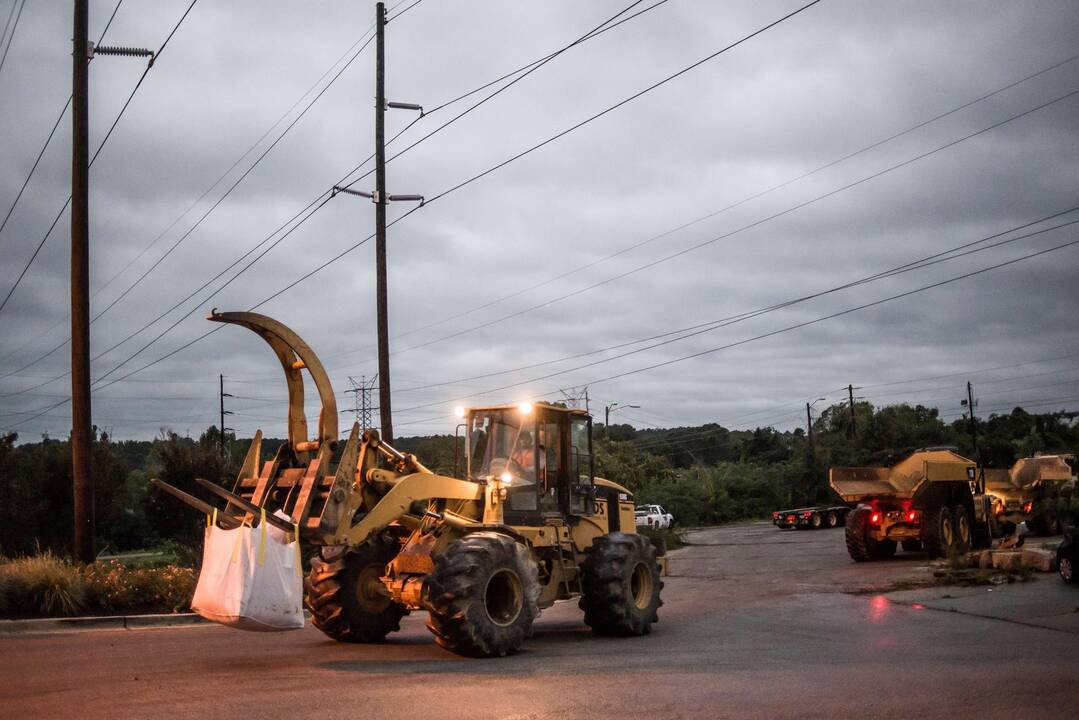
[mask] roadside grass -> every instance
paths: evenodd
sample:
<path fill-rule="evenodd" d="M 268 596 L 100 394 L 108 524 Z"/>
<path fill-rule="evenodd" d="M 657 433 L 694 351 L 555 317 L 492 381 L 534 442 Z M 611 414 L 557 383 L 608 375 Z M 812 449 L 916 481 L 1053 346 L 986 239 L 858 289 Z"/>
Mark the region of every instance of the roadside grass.
<path fill-rule="evenodd" d="M 78 566 L 47 551 L 37 555 L 12 559 L 0 558 L 0 616 L 8 618 L 51 617 L 145 613 L 173 613 L 187 610 L 197 577 L 195 570 L 171 564 L 154 567 L 132 567 L 115 560 L 101 561 L 85 566 Z"/>

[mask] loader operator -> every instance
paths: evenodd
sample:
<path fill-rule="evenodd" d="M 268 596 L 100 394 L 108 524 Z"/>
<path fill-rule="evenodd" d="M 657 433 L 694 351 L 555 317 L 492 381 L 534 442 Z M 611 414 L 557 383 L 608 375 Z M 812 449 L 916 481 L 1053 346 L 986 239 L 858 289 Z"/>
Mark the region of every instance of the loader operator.
<path fill-rule="evenodd" d="M 523 430 L 520 434 L 517 440 L 514 451 L 511 456 L 511 461 L 520 468 L 522 476 L 531 482 L 535 483 L 535 460 L 534 445 L 532 436 L 527 430 Z"/>

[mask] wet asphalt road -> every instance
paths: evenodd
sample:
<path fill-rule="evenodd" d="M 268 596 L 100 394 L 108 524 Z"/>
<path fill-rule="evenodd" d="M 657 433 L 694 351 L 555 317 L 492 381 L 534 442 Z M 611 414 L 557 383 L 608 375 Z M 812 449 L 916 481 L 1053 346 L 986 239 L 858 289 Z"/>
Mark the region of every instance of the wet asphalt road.
<path fill-rule="evenodd" d="M 926 577 L 924 556 L 856 567 L 844 553 L 842 531 L 782 532 L 764 524 L 699 531 L 688 536 L 695 544 L 672 555 L 660 622 L 649 637 L 607 640 L 590 636 L 573 601 L 544 611 L 533 637 L 518 656 L 497 660 L 464 660 L 438 649 L 424 627 L 422 613 L 411 615 L 388 644 L 364 646 L 332 643 L 312 628 L 283 634 L 252 634 L 214 626 L 164 629 L 100 631 L 0 638 L 0 699 L 9 717 L 24 718 L 340 718 L 718 718 L 896 717 L 1073 718 L 1079 706 L 1079 589 L 1064 586 L 1052 575 L 1028 585 L 987 588 L 918 590 L 889 594 L 847 592 L 887 586 L 897 579 Z"/>

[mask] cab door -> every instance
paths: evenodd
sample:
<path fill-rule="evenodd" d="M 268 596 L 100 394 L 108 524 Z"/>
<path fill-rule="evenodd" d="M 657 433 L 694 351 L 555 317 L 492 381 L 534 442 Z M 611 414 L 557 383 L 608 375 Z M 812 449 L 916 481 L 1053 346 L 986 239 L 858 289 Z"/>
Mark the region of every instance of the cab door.
<path fill-rule="evenodd" d="M 587 416 L 570 415 L 569 426 L 569 480 L 566 507 L 567 513 L 571 515 L 591 515 L 594 511 L 595 495 L 591 424 L 591 418 Z"/>

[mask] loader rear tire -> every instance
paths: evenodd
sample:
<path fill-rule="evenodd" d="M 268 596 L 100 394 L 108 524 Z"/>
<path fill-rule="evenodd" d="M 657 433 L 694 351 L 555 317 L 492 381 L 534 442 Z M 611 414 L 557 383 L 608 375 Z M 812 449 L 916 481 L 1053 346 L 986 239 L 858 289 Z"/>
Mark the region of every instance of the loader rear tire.
<path fill-rule="evenodd" d="M 845 528 L 845 540 L 849 555 L 856 562 L 864 562 L 873 559 L 871 548 L 871 541 L 867 534 L 869 520 L 872 510 L 866 506 L 860 506 L 850 512 L 848 516 Z"/>
<path fill-rule="evenodd" d="M 424 579 L 423 602 L 429 613 L 428 627 L 441 647 L 454 653 L 470 657 L 503 656 L 517 652 L 524 639 L 531 634 L 533 624 L 539 613 L 538 602 L 540 591 L 537 565 L 526 546 L 505 535 L 484 532 L 471 534 L 451 544 L 444 554 L 435 557 L 435 569 Z"/>
<path fill-rule="evenodd" d="M 310 573 L 305 579 L 305 605 L 312 615 L 312 623 L 325 634 L 334 640 L 357 643 L 373 643 L 383 641 L 388 633 L 400 630 L 400 619 L 409 612 L 405 607 L 393 601 L 379 579 L 384 573 L 386 565 L 393 559 L 399 548 L 399 544 L 390 537 L 376 536 L 368 540 L 357 548 L 343 553 L 329 561 L 319 555 L 312 559 Z"/>
<path fill-rule="evenodd" d="M 583 592 L 578 606 L 586 613 L 584 619 L 595 634 L 605 636 L 626 636 L 650 634 L 652 624 L 658 622 L 658 609 L 662 604 L 660 594 L 663 587 L 655 549 L 649 541 L 641 535 L 616 532 L 597 537 L 587 550 L 585 559 L 581 566 Z"/>

